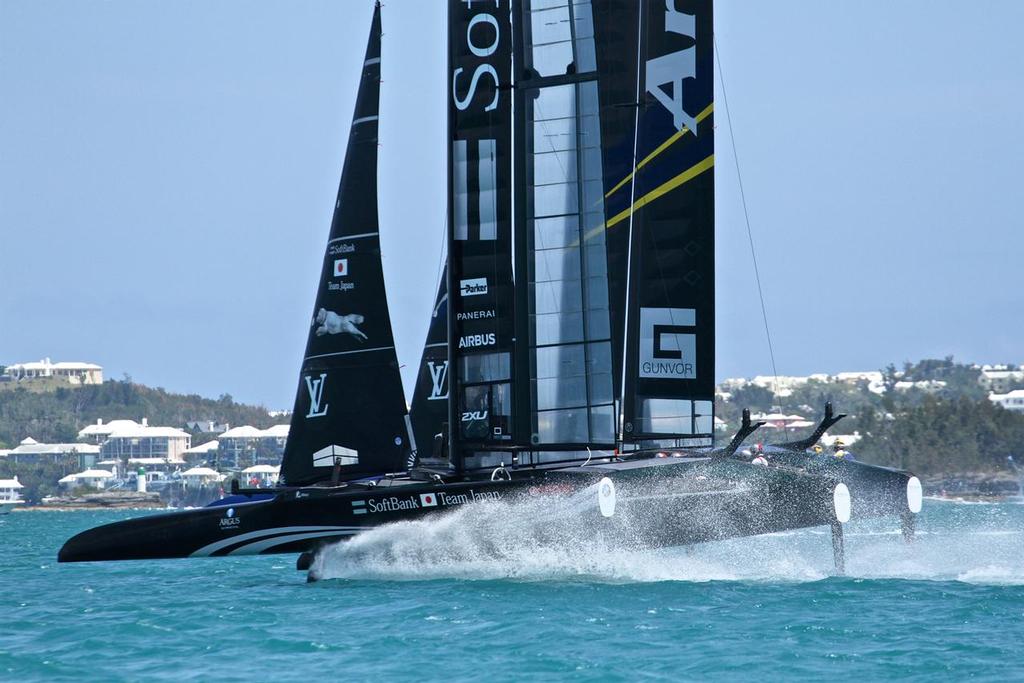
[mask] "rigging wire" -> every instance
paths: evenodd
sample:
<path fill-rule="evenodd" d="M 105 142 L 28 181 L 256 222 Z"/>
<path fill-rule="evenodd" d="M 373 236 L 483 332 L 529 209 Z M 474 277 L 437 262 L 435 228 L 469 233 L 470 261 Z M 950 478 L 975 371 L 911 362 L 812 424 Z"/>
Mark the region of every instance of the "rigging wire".
<path fill-rule="evenodd" d="M 736 171 L 741 200 L 754 271 L 770 358 L 773 376 L 773 398 L 778 401 L 778 374 L 772 340 L 761 281 L 755 248 L 741 174 L 734 134 L 724 81 L 722 62 L 717 45 L 717 37 L 713 35 L 713 43 L 716 59 L 718 63 L 718 72 L 724 106 Z"/>

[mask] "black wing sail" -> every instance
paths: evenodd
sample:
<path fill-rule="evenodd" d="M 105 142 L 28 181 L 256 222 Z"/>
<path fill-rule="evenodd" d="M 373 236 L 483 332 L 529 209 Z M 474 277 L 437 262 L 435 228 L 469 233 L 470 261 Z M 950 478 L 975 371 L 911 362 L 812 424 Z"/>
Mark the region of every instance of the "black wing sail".
<path fill-rule="evenodd" d="M 609 230 L 631 220 L 631 237 L 624 401 L 624 438 L 628 440 L 675 440 L 683 445 L 710 444 L 713 428 L 714 372 L 714 153 L 712 0 L 642 0 L 640 86 L 641 104 L 638 118 L 636 164 L 631 204 L 607 218 Z"/>
<path fill-rule="evenodd" d="M 446 266 L 440 282 L 421 359 L 412 401 L 410 414 L 418 453 L 418 459 L 420 463 L 441 464 L 431 462 L 434 436 L 442 432 L 443 425 L 448 419 L 448 375 L 449 369 L 447 339 L 448 294 Z"/>
<path fill-rule="evenodd" d="M 512 4 L 520 38 L 516 46 L 516 129 L 517 185 L 517 261 L 517 288 L 524 294 L 517 302 L 526 315 L 518 316 L 519 385 L 528 388 L 529 441 L 535 463 L 587 457 L 586 446 L 613 448 L 616 442 L 616 369 L 621 367 L 622 334 L 612 326 L 614 317 L 621 319 L 625 296 L 625 277 L 609 270 L 624 273 L 628 240 L 622 231 L 606 231 L 605 188 L 609 174 L 626 175 L 632 167 L 636 92 L 636 10 L 627 3 L 593 3 L 588 0 L 518 0 Z"/>
<path fill-rule="evenodd" d="M 407 413 L 387 305 L 378 233 L 377 186 L 377 151 L 380 74 L 381 21 L 379 4 L 375 9 L 330 234 L 326 248 L 281 474 L 287 485 L 304 485 L 338 478 L 347 479 L 404 470 L 411 448 Z"/>
<path fill-rule="evenodd" d="M 507 4 L 448 0 L 449 64 L 449 198 L 448 253 L 450 305 L 449 328 L 450 387 L 451 447 L 456 467 L 484 467 L 491 451 L 513 443 L 512 401 L 513 397 L 512 368 L 514 295 L 512 276 L 512 214 L 511 23 Z"/>

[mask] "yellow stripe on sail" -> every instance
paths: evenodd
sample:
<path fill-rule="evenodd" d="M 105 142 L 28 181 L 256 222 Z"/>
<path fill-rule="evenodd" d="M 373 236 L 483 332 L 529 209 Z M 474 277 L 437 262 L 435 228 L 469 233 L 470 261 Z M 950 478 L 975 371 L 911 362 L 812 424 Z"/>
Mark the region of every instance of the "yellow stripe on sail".
<path fill-rule="evenodd" d="M 605 228 L 610 228 L 628 217 L 634 212 L 647 204 L 652 202 L 663 195 L 680 186 L 714 166 L 714 154 L 706 158 L 655 189 L 636 200 L 632 206 L 606 221 Z"/>
<path fill-rule="evenodd" d="M 636 171 L 641 168 L 670 146 L 683 137 L 690 129 L 684 126 L 683 128 L 672 135 L 642 160 L 636 166 L 633 172 L 630 173 L 614 187 L 606 193 L 605 198 L 609 197 L 633 178 Z M 713 103 L 707 106 L 696 118 L 696 122 L 700 123 L 713 112 Z"/>

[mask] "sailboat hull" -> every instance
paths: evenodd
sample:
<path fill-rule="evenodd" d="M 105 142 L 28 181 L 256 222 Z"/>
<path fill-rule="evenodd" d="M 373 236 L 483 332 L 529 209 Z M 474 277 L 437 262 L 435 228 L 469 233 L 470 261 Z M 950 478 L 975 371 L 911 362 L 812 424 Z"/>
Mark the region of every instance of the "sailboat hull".
<path fill-rule="evenodd" d="M 512 472 L 512 480 L 481 480 L 442 484 L 397 478 L 372 487 L 354 485 L 338 488 L 287 489 L 275 493 L 271 499 L 218 505 L 127 520 L 90 529 L 68 540 L 59 553 L 59 562 L 153 559 L 310 552 L 384 524 L 439 515 L 470 503 L 487 500 L 515 501 L 520 496 L 582 496 L 605 476 L 614 482 L 619 500 L 613 515 L 602 517 L 596 496 L 580 512 L 599 521 L 595 528 L 607 541 L 630 549 L 682 545 L 845 522 L 836 507 L 836 489 L 842 482 L 831 473 L 810 473 L 782 463 L 762 467 L 737 460 L 706 457 L 668 457 L 601 463 L 580 467 Z M 853 509 L 859 514 L 906 514 L 908 501 L 897 492 L 905 490 L 909 476 L 905 473 L 849 462 L 847 476 L 858 481 Z M 857 505 L 861 500 L 871 500 L 871 506 Z"/>

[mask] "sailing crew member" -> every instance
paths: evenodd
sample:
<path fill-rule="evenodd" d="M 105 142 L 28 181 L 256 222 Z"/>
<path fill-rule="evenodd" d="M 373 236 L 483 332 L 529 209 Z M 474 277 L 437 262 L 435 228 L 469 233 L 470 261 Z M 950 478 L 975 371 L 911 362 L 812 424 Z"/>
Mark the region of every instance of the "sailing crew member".
<path fill-rule="evenodd" d="M 812 450 L 815 455 L 819 455 L 823 453 L 823 449 L 819 444 L 815 444 L 812 449 Z"/>
<path fill-rule="evenodd" d="M 751 463 L 756 465 L 765 466 L 769 464 L 764 452 L 763 444 L 759 443 L 752 449 L 752 454 L 755 456 Z"/>
<path fill-rule="evenodd" d="M 832 448 L 834 457 L 841 459 L 853 460 L 852 454 L 845 450 L 845 443 L 840 439 L 836 439 L 833 443 Z"/>

